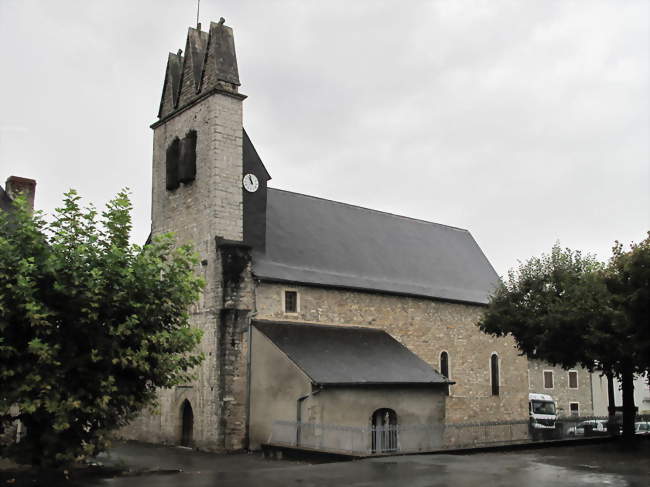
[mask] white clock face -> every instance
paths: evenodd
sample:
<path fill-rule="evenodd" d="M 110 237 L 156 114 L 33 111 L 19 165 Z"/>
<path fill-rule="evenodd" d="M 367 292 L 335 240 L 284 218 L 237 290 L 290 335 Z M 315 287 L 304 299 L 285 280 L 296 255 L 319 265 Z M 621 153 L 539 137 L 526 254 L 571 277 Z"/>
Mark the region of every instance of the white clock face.
<path fill-rule="evenodd" d="M 253 192 L 257 191 L 257 190 L 259 186 L 259 182 L 256 176 L 252 174 L 249 173 L 244 176 L 243 181 L 243 186 L 247 191 L 252 193 Z"/>

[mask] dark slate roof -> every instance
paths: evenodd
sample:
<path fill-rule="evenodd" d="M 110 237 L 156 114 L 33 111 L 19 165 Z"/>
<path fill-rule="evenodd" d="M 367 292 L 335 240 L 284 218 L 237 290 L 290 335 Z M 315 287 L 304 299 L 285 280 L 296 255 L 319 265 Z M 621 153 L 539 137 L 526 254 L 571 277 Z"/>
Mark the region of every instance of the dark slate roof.
<path fill-rule="evenodd" d="M 201 87 L 204 60 L 209 36 L 209 34 L 200 30 L 192 28 L 189 28 L 186 44 L 186 51 L 185 62 L 191 63 L 194 86 L 195 91 L 199 91 Z"/>
<path fill-rule="evenodd" d="M 12 200 L 3 188 L 0 185 L 0 209 L 7 211 L 9 211 L 12 207 Z"/>
<path fill-rule="evenodd" d="M 470 233 L 466 230 L 395 215 L 310 196 L 268 188 L 266 248 L 265 252 L 253 251 L 254 274 L 262 279 L 368 290 L 485 304 L 498 281 L 498 276 Z"/>
<path fill-rule="evenodd" d="M 231 28 L 225 25 L 222 18 L 218 23 L 211 22 L 209 31 L 210 41 L 209 52 L 206 61 L 216 63 L 216 71 L 218 79 L 224 81 L 237 85 L 240 85 L 233 32 Z"/>
<path fill-rule="evenodd" d="M 319 325 L 314 324 L 260 321 L 255 321 L 254 326 L 266 336 L 315 383 L 321 385 L 422 384 L 436 385 L 450 383 L 447 379 L 383 330 L 369 328 Z"/>

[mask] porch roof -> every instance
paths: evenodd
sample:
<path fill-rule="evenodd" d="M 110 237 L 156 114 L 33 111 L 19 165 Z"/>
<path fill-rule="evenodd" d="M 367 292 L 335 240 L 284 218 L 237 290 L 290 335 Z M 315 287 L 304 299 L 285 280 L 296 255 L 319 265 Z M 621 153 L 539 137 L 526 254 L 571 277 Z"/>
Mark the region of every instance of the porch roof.
<path fill-rule="evenodd" d="M 254 326 L 269 339 L 317 385 L 441 385 L 453 383 L 446 378 L 383 330 L 373 328 L 259 320 L 252 322 Z"/>

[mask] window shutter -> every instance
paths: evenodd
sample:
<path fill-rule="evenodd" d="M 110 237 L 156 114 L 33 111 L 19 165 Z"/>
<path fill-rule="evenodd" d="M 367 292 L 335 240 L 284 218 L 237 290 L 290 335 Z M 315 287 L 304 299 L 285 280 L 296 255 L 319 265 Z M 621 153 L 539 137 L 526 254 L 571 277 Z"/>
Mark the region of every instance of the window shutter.
<path fill-rule="evenodd" d="M 554 386 L 553 381 L 553 372 L 551 371 L 544 371 L 543 374 L 544 384 L 544 388 L 549 389 L 553 389 Z"/>
<path fill-rule="evenodd" d="M 194 180 L 196 175 L 196 147 L 197 135 L 196 131 L 193 130 L 188 132 L 186 136 L 183 139 L 180 146 L 180 159 L 178 175 L 179 182 L 188 183 Z"/>
<path fill-rule="evenodd" d="M 180 140 L 175 137 L 167 149 L 166 154 L 166 190 L 173 190 L 179 187 L 178 174 L 178 170 L 180 151 Z"/>

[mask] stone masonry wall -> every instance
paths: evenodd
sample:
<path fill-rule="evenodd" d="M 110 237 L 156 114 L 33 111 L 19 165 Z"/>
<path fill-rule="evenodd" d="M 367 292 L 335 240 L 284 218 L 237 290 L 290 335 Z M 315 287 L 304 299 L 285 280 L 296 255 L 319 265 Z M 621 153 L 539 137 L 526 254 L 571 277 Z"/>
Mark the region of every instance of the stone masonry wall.
<path fill-rule="evenodd" d="M 528 420 L 527 392 L 527 359 L 519 355 L 511 338 L 494 338 L 480 332 L 476 325 L 483 310 L 483 306 L 445 302 L 429 299 L 302 286 L 293 286 L 276 283 L 258 282 L 256 289 L 257 319 L 268 319 L 311 322 L 324 324 L 365 326 L 383 329 L 439 371 L 439 358 L 442 351 L 448 351 L 450 366 L 450 379 L 457 382 L 451 389 L 447 404 L 446 419 L 449 423 L 506 420 Z M 490 357 L 495 351 L 500 359 L 500 395 L 491 395 L 490 370 Z M 283 312 L 283 297 L 285 289 L 298 291 L 298 313 Z"/>
<path fill-rule="evenodd" d="M 219 432 L 218 439 L 220 448 L 228 451 L 244 449 L 248 446 L 248 399 L 250 324 L 250 312 L 254 308 L 250 248 L 239 244 L 220 244 L 220 256 L 223 273 L 223 300 L 218 331 L 218 346 L 217 353 L 219 358 L 218 369 L 219 382 L 218 387 L 218 402 Z"/>
<path fill-rule="evenodd" d="M 561 368 L 552 366 L 545 362 L 537 360 L 529 360 L 528 364 L 529 376 L 529 392 L 547 394 L 552 396 L 556 402 L 559 416 L 570 416 L 570 403 L 575 402 L 579 403 L 579 416 L 593 416 L 593 412 L 591 375 L 585 368 L 577 367 L 570 369 L 577 371 L 578 383 L 578 389 L 569 389 L 569 371 Z M 553 371 L 553 388 L 549 389 L 544 387 L 543 374 L 544 371 Z"/>
<path fill-rule="evenodd" d="M 216 93 L 154 129 L 152 207 L 152 232 L 154 236 L 173 231 L 178 244 L 192 243 L 202 262 L 197 271 L 205 280 L 206 286 L 197 304 L 191 309 L 191 324 L 204 332 L 200 348 L 206 359 L 196 370 L 197 380 L 193 383 L 159 392 L 159 409 L 144 414 L 120 432 L 121 437 L 156 443 L 178 444 L 181 436 L 181 405 L 186 398 L 190 401 L 194 413 L 193 446 L 204 449 L 219 450 L 224 448 L 224 442 L 219 436 L 223 426 L 220 422 L 220 399 L 223 395 L 218 386 L 220 366 L 218 353 L 219 325 L 223 300 L 221 263 L 215 240 L 216 236 L 235 241 L 242 241 L 243 235 L 241 178 L 242 174 L 242 99 Z M 166 149 L 175 136 L 181 138 L 191 129 L 197 130 L 196 163 L 196 180 L 173 191 L 165 190 L 165 167 Z M 244 419 L 239 419 L 240 437 L 245 434 Z M 246 350 L 239 344 L 238 352 L 245 354 Z"/>

